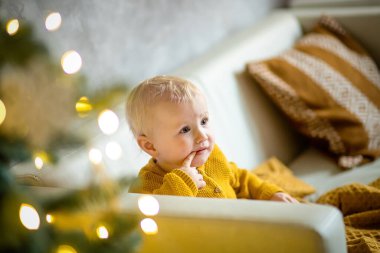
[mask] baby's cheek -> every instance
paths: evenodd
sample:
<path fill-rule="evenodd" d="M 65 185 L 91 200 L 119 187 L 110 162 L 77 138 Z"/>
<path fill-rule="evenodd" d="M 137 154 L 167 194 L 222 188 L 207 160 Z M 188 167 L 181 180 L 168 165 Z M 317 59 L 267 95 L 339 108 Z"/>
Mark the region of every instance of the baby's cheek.
<path fill-rule="evenodd" d="M 214 144 L 215 140 L 215 136 L 213 132 L 209 133 L 208 137 L 209 135 L 209 140 L 210 144 Z"/>
<path fill-rule="evenodd" d="M 178 151 L 183 157 L 184 155 L 184 160 L 193 150 L 193 146 L 191 141 L 184 139 L 180 141 L 177 146 L 178 147 Z"/>

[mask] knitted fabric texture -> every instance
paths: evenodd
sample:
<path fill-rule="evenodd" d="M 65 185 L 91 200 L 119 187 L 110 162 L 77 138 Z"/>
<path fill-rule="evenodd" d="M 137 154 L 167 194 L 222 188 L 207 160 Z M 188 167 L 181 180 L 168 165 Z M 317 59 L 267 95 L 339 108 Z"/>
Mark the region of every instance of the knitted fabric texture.
<path fill-rule="evenodd" d="M 337 188 L 321 196 L 317 201 L 317 203 L 332 205 L 340 209 L 344 217 L 344 221 L 346 228 L 346 236 L 348 251 L 350 253 L 380 252 L 380 178 L 370 184 L 366 185 L 355 183 Z"/>
<path fill-rule="evenodd" d="M 290 120 L 297 131 L 304 135 L 315 146 L 331 155 L 337 162 L 340 167 L 347 169 L 373 160 L 380 156 L 380 74 L 374 61 L 366 51 L 337 21 L 330 17 L 323 16 L 312 31 L 306 34 L 295 43 L 293 47 L 272 58 L 248 63 L 247 67 L 248 71 L 255 80 L 254 85 L 259 85 L 269 97 Z"/>
<path fill-rule="evenodd" d="M 315 188 L 293 175 L 292 171 L 288 168 L 280 161 L 276 157 L 272 157 L 255 168 L 252 172 L 264 181 L 275 184 L 282 188 L 285 191 L 295 198 L 297 198 L 300 202 L 304 202 L 302 198 L 315 192 Z"/>
<path fill-rule="evenodd" d="M 219 198 L 239 198 L 267 200 L 271 198 L 274 193 L 283 191 L 280 187 L 262 180 L 252 173 L 247 170 L 239 168 L 233 163 L 228 161 L 216 144 L 206 163 L 197 169 L 202 176 L 207 185 L 203 188 L 198 190 L 192 179 L 186 173 L 179 169 L 174 169 L 170 172 L 166 172 L 161 168 L 151 159 L 148 164 L 141 169 L 139 175 L 139 183 L 131 186 L 130 192 L 139 193 L 185 196 Z"/>

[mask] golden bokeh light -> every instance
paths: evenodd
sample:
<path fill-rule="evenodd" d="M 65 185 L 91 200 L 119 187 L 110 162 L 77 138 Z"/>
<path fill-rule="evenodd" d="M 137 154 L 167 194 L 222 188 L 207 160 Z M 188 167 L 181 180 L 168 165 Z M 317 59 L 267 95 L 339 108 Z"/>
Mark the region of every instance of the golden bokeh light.
<path fill-rule="evenodd" d="M 89 99 L 87 97 L 83 96 L 77 101 L 75 107 L 77 112 L 80 117 L 84 117 L 88 115 L 88 114 L 93 108 L 91 104 L 90 103 Z"/>
<path fill-rule="evenodd" d="M 35 208 L 31 205 L 23 203 L 20 207 L 19 214 L 20 220 L 21 222 L 24 226 L 25 227 L 30 230 L 37 230 L 39 227 L 40 223 L 40 219 L 38 213 Z"/>
<path fill-rule="evenodd" d="M 89 160 L 94 164 L 99 164 L 101 163 L 103 158 L 102 159 L 102 154 L 100 150 L 95 148 L 91 148 L 93 149 L 90 149 L 89 154 Z"/>
<path fill-rule="evenodd" d="M 68 245 L 60 245 L 57 250 L 56 253 L 77 253 L 77 252 L 72 246 Z"/>
<path fill-rule="evenodd" d="M 149 235 L 153 235 L 158 233 L 158 227 L 156 223 L 153 219 L 149 218 L 144 218 L 140 223 L 141 228 L 145 234 Z"/>
<path fill-rule="evenodd" d="M 2 124 L 5 119 L 6 115 L 6 108 L 3 102 L 0 100 L 0 125 Z"/>
<path fill-rule="evenodd" d="M 145 196 L 143 196 L 138 199 L 138 205 L 141 212 L 146 215 L 151 216 L 157 215 L 159 211 L 159 203 L 155 197 L 147 195 Z"/>
<path fill-rule="evenodd" d="M 119 119 L 117 115 L 112 111 L 108 109 L 104 110 L 99 114 L 98 120 L 98 124 L 101 130 L 104 134 L 110 135 L 114 133 L 118 130 L 119 126 Z"/>
<path fill-rule="evenodd" d="M 71 50 L 64 53 L 61 59 L 61 64 L 63 69 L 65 73 L 69 74 L 73 74 L 79 71 L 82 65 L 82 60 L 80 54 L 73 50 Z"/>
<path fill-rule="evenodd" d="M 45 24 L 46 29 L 50 31 L 54 31 L 58 29 L 61 26 L 62 20 L 60 13 L 56 12 L 52 12 L 54 13 L 51 13 L 46 17 Z"/>
<path fill-rule="evenodd" d="M 117 160 L 121 158 L 122 154 L 122 149 L 120 145 L 116 142 L 108 142 L 105 148 L 105 152 L 107 156 L 108 157 L 112 160 Z"/>
<path fill-rule="evenodd" d="M 40 152 L 35 152 L 33 156 L 34 158 L 35 167 L 39 170 L 43 168 L 44 164 L 49 162 L 49 157 L 47 153 L 43 151 L 38 151 Z"/>
<path fill-rule="evenodd" d="M 38 170 L 42 169 L 42 168 L 44 164 L 44 163 L 42 159 L 42 158 L 37 156 L 34 161 L 35 162 L 35 166 Z"/>
<path fill-rule="evenodd" d="M 6 26 L 7 33 L 10 35 L 15 35 L 17 32 L 19 28 L 19 21 L 16 19 L 11 19 L 13 20 L 9 20 Z"/>
<path fill-rule="evenodd" d="M 100 239 L 107 239 L 109 237 L 109 233 L 106 227 L 104 226 L 101 226 L 97 227 L 96 231 L 97 235 Z"/>
<path fill-rule="evenodd" d="M 49 214 L 47 214 L 46 217 L 46 221 L 51 224 L 51 223 L 55 222 L 53 221 L 55 220 L 53 215 Z"/>

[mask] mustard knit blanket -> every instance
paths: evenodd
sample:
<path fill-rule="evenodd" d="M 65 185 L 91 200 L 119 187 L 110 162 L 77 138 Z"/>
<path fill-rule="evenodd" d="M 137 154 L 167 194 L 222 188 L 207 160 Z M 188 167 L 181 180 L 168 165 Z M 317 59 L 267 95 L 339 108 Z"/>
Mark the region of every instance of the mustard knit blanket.
<path fill-rule="evenodd" d="M 346 229 L 346 236 L 348 251 L 350 253 L 380 252 L 380 178 L 368 185 L 365 185 L 356 183 L 343 186 L 328 192 L 321 196 L 317 201 L 317 203 L 324 204 L 330 204 L 340 209 L 344 217 L 344 221 Z"/>
<path fill-rule="evenodd" d="M 339 187 L 322 195 L 316 202 L 320 204 L 327 204 L 332 205 L 340 209 L 343 215 L 346 228 L 346 240 L 349 253 L 353 253 L 380 252 L 380 178 L 368 185 L 356 183 Z M 302 202 L 308 202 L 303 200 L 304 197 L 314 192 L 314 188 L 293 175 L 292 171 L 275 158 L 271 158 L 254 169 L 253 173 L 263 179 L 276 184 L 282 188 L 294 197 L 298 199 Z"/>

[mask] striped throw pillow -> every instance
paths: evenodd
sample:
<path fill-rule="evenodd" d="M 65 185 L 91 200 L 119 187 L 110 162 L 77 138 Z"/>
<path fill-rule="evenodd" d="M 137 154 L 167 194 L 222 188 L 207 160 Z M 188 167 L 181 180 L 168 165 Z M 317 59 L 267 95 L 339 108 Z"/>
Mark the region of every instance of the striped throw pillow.
<path fill-rule="evenodd" d="M 258 62 L 251 62 L 247 64 L 247 70 L 269 96 L 290 119 L 301 133 L 311 139 L 312 143 L 333 155 L 337 160 L 339 165 L 344 168 L 350 168 L 372 160 L 380 155 L 380 76 L 376 65 L 360 44 L 345 31 L 341 25 L 331 17 L 323 16 L 312 31 L 304 36 L 289 50 L 274 58 Z"/>

